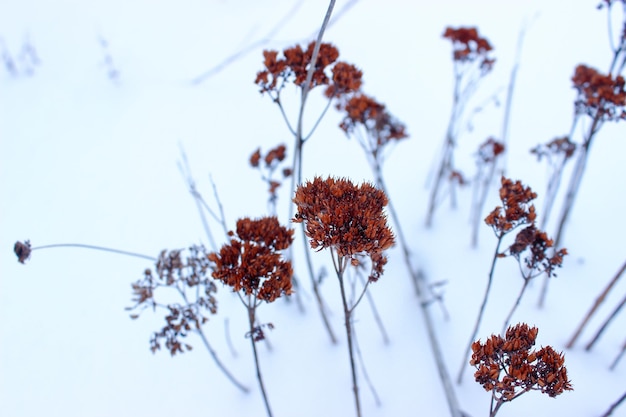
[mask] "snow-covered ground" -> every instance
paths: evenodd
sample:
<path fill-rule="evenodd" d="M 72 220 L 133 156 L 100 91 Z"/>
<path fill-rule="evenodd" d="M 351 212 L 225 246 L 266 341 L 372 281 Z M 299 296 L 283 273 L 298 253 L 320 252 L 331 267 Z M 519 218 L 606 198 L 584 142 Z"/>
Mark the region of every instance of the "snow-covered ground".
<path fill-rule="evenodd" d="M 28 239 L 35 245 L 77 242 L 113 247 L 155 256 L 161 251 L 206 242 L 202 224 L 177 166 L 183 145 L 201 192 L 212 203 L 211 174 L 232 229 L 238 217 L 267 215 L 266 187 L 247 162 L 253 151 L 285 143 L 290 154 L 293 140 L 278 109 L 253 83 L 265 48 L 280 49 L 312 40 L 326 11 L 326 1 L 303 2 L 277 31 L 269 33 L 296 3 L 291 0 L 251 1 L 0 0 L 0 48 L 18 61 L 18 76 L 0 66 L 0 415 L 5 416 L 264 416 L 246 333 L 246 312 L 228 288 L 219 288 L 219 311 L 206 326 L 209 338 L 225 363 L 253 392 L 243 395 L 223 377 L 195 335 L 188 338 L 195 350 L 172 359 L 167 352 L 149 353 L 150 332 L 162 328 L 162 315 L 147 311 L 133 322 L 124 308 L 131 305 L 131 285 L 151 262 L 77 248 L 36 251 L 26 265 L 18 264 L 12 252 L 14 241 Z M 443 204 L 430 230 L 424 227 L 428 198 L 427 179 L 443 139 L 451 107 L 452 68 L 450 43 L 441 37 L 446 26 L 475 26 L 494 44 L 495 68 L 477 93 L 476 105 L 495 93 L 503 100 L 521 26 L 527 25 L 512 112 L 507 175 L 524 182 L 540 195 L 536 204 L 540 217 L 547 172 L 528 149 L 570 131 L 574 94 L 570 79 L 579 62 L 606 71 L 611 59 L 605 10 L 597 11 L 595 1 L 472 1 L 419 2 L 359 0 L 328 29 L 324 38 L 338 47 L 342 59 L 364 70 L 364 91 L 386 104 L 391 112 L 406 124 L 411 138 L 396 145 L 385 162 L 387 183 L 415 255 L 431 282 L 445 281 L 443 311 L 436 303 L 431 308 L 450 374 L 456 375 L 482 297 L 496 241 L 490 228 L 482 226 L 478 249 L 470 248 L 470 189 L 461 192 L 456 211 Z M 564 241 L 569 253 L 551 286 L 545 309 L 535 308 L 541 281 L 532 284 L 513 320 L 538 326 L 538 345 L 551 345 L 564 353 L 574 390 L 554 399 L 531 391 L 502 408 L 498 416 L 600 416 L 626 389 L 626 364 L 623 360 L 612 373 L 608 368 L 624 342 L 626 315 L 622 313 L 590 353 L 581 348 L 626 292 L 623 278 L 572 350 L 563 347 L 598 294 L 623 263 L 626 201 L 623 181 L 625 124 L 606 124 L 593 145 L 585 178 Z M 261 345 L 260 360 L 274 416 L 355 415 L 338 285 L 331 275 L 321 285 L 340 344 L 331 346 L 320 320 L 306 274 L 302 272 L 304 313 L 283 300 L 259 307 L 260 320 L 275 324 L 269 335 L 271 350 Z M 393 249 L 384 275 L 370 290 L 391 339 L 385 346 L 366 302 L 356 310 L 356 329 L 365 365 L 382 403 L 379 407 L 362 379 L 363 416 L 445 416 L 448 412 L 419 309 L 399 251 Z M 337 127 L 341 116 L 331 109 L 305 148 L 304 176 L 346 176 L 357 182 L 373 179 L 360 147 Z M 479 334 L 483 339 L 498 331 L 523 282 L 513 259 L 501 259 L 496 267 L 494 287 Z M 459 166 L 470 174 L 474 171 L 473 152 L 488 135 L 499 135 L 503 109 L 490 105 L 472 119 L 474 129 L 464 136 L 457 150 Z M 473 381 L 469 365 L 463 384 L 455 387 L 463 410 L 473 417 L 488 416 L 489 394 Z M 312 126 L 325 103 L 319 91 L 312 92 L 305 119 Z M 198 85 L 191 81 L 238 51 L 250 50 Z M 18 59 L 24 44 L 33 46 L 40 61 L 27 75 L 28 62 Z M 295 118 L 299 94 L 289 88 L 283 93 L 288 117 Z M 328 252 L 313 253 L 315 265 L 330 267 Z M 286 217 L 287 186 L 280 193 L 281 221 Z M 498 203 L 495 183 L 485 211 Z M 238 354 L 233 356 L 225 339 L 226 328 Z M 626 403 L 613 416 L 626 416 Z M 337 1 L 336 14 L 348 2 Z"/>

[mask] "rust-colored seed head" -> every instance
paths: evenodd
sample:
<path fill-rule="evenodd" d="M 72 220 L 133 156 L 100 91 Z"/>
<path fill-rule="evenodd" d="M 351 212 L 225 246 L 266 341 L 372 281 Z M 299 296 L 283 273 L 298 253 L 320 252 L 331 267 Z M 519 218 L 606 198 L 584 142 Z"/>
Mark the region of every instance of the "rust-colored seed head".
<path fill-rule="evenodd" d="M 14 246 L 14 252 L 18 258 L 18 260 L 20 263 L 24 264 L 26 260 L 30 257 L 31 249 L 31 245 L 28 239 L 23 242 L 17 241 Z"/>
<path fill-rule="evenodd" d="M 480 340 L 473 343 L 470 364 L 476 368 L 475 379 L 487 391 L 493 391 L 495 398 L 499 401 L 510 401 L 521 393 L 533 390 L 538 390 L 553 397 L 573 388 L 568 378 L 563 355 L 556 352 L 549 346 L 544 347 L 537 351 L 532 351 L 538 332 L 537 328 L 522 323 L 508 328 L 504 337 L 493 335 L 483 345 Z"/>
<path fill-rule="evenodd" d="M 495 208 L 485 219 L 485 223 L 491 226 L 498 235 L 504 234 L 523 224 L 530 224 L 534 222 L 536 218 L 535 206 L 529 203 L 538 196 L 528 187 L 523 186 L 521 182 L 502 177 L 501 179 L 500 198 L 503 205 Z"/>
<path fill-rule="evenodd" d="M 209 253 L 208 258 L 215 266 L 212 276 L 229 286 L 235 291 L 242 291 L 247 295 L 252 295 L 260 300 L 271 302 L 283 295 L 288 295 L 292 293 L 292 277 L 293 273 L 291 263 L 283 259 L 280 251 L 288 248 L 293 240 L 293 231 L 281 226 L 276 217 L 264 217 L 259 219 L 243 218 L 237 221 L 237 227 L 230 244 L 224 245 L 218 253 Z"/>
<path fill-rule="evenodd" d="M 602 121 L 615 121 L 626 119 L 626 98 L 625 81 L 623 76 L 619 75 L 614 78 L 611 74 L 605 75 L 590 67 L 583 65 L 578 65 L 575 70 L 572 80 L 574 87 L 578 92 L 578 96 L 575 104 L 577 112 L 589 115 Z"/>
<path fill-rule="evenodd" d="M 330 177 L 325 180 L 315 176 L 314 180 L 298 187 L 293 200 L 297 207 L 297 212 L 293 221 L 297 223 L 305 222 L 305 230 L 313 249 L 333 248 L 339 255 L 353 257 L 359 254 L 366 254 L 372 261 L 372 273 L 369 278 L 375 282 L 382 273 L 386 258 L 382 253 L 394 244 L 394 236 L 387 223 L 387 219 L 383 211 L 388 201 L 385 193 L 368 183 L 357 186 L 347 179 L 338 179 Z"/>

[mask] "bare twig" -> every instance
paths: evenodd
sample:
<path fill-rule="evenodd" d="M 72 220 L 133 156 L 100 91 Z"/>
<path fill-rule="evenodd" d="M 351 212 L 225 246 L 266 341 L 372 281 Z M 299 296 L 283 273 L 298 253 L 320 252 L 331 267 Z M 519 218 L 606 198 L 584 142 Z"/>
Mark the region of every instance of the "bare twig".
<path fill-rule="evenodd" d="M 589 343 L 585 346 L 585 350 L 589 351 L 597 341 L 606 329 L 612 320 L 617 316 L 619 312 L 626 304 L 626 294 L 624 297 L 605 321 Z"/>
<path fill-rule="evenodd" d="M 589 311 L 585 316 L 566 346 L 569 349 L 573 347 L 584 328 L 587 324 L 596 311 L 605 300 L 607 296 L 611 290 L 615 285 L 626 269 L 626 261 L 620 269 L 611 280 L 604 290 L 600 294 L 596 299 L 594 303 Z"/>
<path fill-rule="evenodd" d="M 626 400 L 626 390 L 619 399 L 613 404 L 609 407 L 609 409 L 600 417 L 609 417 L 617 408 L 620 404 Z"/>

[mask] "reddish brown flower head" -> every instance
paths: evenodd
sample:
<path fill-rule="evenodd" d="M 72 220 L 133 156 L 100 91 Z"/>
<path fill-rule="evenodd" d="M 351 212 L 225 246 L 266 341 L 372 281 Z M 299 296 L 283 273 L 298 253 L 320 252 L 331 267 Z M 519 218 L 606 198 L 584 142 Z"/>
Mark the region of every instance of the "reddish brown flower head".
<path fill-rule="evenodd" d="M 250 165 L 253 167 L 258 167 L 260 162 L 261 156 L 260 148 L 258 148 L 251 156 L 249 160 Z"/>
<path fill-rule="evenodd" d="M 453 45 L 453 60 L 461 62 L 479 62 L 481 68 L 484 72 L 488 72 L 492 67 L 495 61 L 487 57 L 488 53 L 493 49 L 489 42 L 486 38 L 479 36 L 477 29 L 473 27 L 463 27 L 456 29 L 449 27 L 444 32 L 443 37 L 451 40 Z"/>
<path fill-rule="evenodd" d="M 300 45 L 288 48 L 283 51 L 283 58 L 278 58 L 278 51 L 264 51 L 264 65 L 265 69 L 257 73 L 255 83 L 261 87 L 261 92 L 279 91 L 285 83 L 289 81 L 298 86 L 303 86 L 306 80 L 308 69 L 312 58 L 315 42 L 311 42 L 305 52 Z M 335 47 L 327 43 L 321 43 L 318 55 L 312 77 L 310 88 L 320 85 L 329 85 L 329 78 L 326 72 L 326 68 L 331 65 L 337 60 L 339 53 Z"/>
<path fill-rule="evenodd" d="M 23 242 L 17 241 L 14 246 L 14 252 L 18 258 L 18 261 L 23 264 L 24 264 L 26 260 L 30 257 L 31 249 L 31 245 L 29 241 L 30 240 L 27 240 Z"/>
<path fill-rule="evenodd" d="M 570 141 L 568 136 L 556 138 L 545 144 L 539 145 L 531 149 L 531 153 L 535 154 L 539 160 L 544 157 L 550 159 L 554 156 L 561 156 L 565 159 L 571 158 L 576 150 L 576 144 Z"/>
<path fill-rule="evenodd" d="M 614 78 L 610 75 L 605 75 L 592 68 L 582 65 L 577 65 L 572 81 L 578 94 L 575 104 L 577 112 L 590 115 L 592 117 L 597 117 L 603 121 L 626 119 L 626 99 L 625 80 L 621 75 Z"/>
<path fill-rule="evenodd" d="M 538 196 L 528 187 L 523 186 L 521 182 L 502 177 L 501 179 L 500 198 L 503 205 L 495 208 L 485 219 L 486 224 L 492 226 L 493 230 L 499 236 L 509 232 L 520 225 L 533 223 L 536 218 L 535 208 L 530 202 Z"/>
<path fill-rule="evenodd" d="M 387 219 L 382 210 L 388 201 L 384 192 L 367 183 L 357 186 L 347 179 L 337 179 L 330 177 L 325 180 L 318 177 L 297 188 L 294 200 L 298 210 L 293 221 L 297 223 L 305 222 L 307 235 L 313 249 L 331 248 L 341 257 L 353 257 L 360 254 L 369 256 L 372 261 L 372 273 L 369 278 L 375 282 L 380 276 L 386 260 L 382 253 L 394 244 L 394 236 L 387 224 Z"/>
<path fill-rule="evenodd" d="M 367 138 L 362 140 L 362 145 L 366 147 L 368 152 L 374 153 L 384 146 L 392 141 L 403 139 L 408 137 L 404 125 L 393 117 L 386 109 L 385 105 L 366 95 L 359 93 L 354 95 L 348 100 L 338 105 L 338 109 L 345 111 L 345 116 L 340 125 L 341 129 L 348 134 L 354 134 L 360 125 L 365 130 Z"/>
<path fill-rule="evenodd" d="M 497 158 L 499 156 L 504 153 L 505 149 L 505 145 L 502 143 L 491 137 L 484 142 L 480 145 L 478 150 L 477 157 L 479 164 L 486 164 L 493 163 Z"/>
<path fill-rule="evenodd" d="M 279 164 L 286 158 L 286 146 L 282 144 L 270 150 L 263 156 L 259 147 L 252 155 L 249 160 L 251 166 L 260 170 L 262 178 L 268 185 L 268 189 L 270 194 L 270 201 L 274 201 L 277 197 L 276 193 L 282 182 L 273 177 L 274 171 L 278 168 Z M 291 176 L 291 171 L 288 167 L 282 170 L 283 179 Z M 262 158 L 264 162 L 264 166 L 259 165 Z"/>
<path fill-rule="evenodd" d="M 238 220 L 235 234 L 231 232 L 232 238 L 230 244 L 224 245 L 218 253 L 212 253 L 208 255 L 208 259 L 215 264 L 213 277 L 232 287 L 234 291 L 242 291 L 247 295 L 253 295 L 256 299 L 271 302 L 282 295 L 288 295 L 292 293 L 292 277 L 293 273 L 291 263 L 283 259 L 280 251 L 288 248 L 293 240 L 293 231 L 281 226 L 276 217 L 265 217 L 255 220 L 245 218 Z"/>
<path fill-rule="evenodd" d="M 563 355 L 555 352 L 552 347 L 547 346 L 537 351 L 531 351 L 536 339 L 538 331 L 536 327 L 530 327 L 525 324 L 520 324 L 508 328 L 505 338 L 493 334 L 484 345 L 479 341 L 474 342 L 472 346 L 473 355 L 469 363 L 476 368 L 475 377 L 476 381 L 481 384 L 486 391 L 492 391 L 496 400 L 500 402 L 509 401 L 530 390 L 537 390 L 554 397 L 572 388 L 564 363 Z"/>
<path fill-rule="evenodd" d="M 362 71 L 358 70 L 355 66 L 344 62 L 337 62 L 332 69 L 332 83 L 326 88 L 325 95 L 329 98 L 336 97 L 359 90 L 362 84 Z"/>
<path fill-rule="evenodd" d="M 550 276 L 555 275 L 554 270 L 562 266 L 563 256 L 567 255 L 567 250 L 564 248 L 554 253 L 551 258 L 548 254 L 549 250 L 553 247 L 553 240 L 549 239 L 546 233 L 537 229 L 535 225 L 531 225 L 521 230 L 517 235 L 514 242 L 508 249 L 509 253 L 515 257 L 519 262 L 522 253 L 528 250 L 528 254 L 524 260 L 524 264 L 528 270 L 529 278 L 545 272 Z"/>

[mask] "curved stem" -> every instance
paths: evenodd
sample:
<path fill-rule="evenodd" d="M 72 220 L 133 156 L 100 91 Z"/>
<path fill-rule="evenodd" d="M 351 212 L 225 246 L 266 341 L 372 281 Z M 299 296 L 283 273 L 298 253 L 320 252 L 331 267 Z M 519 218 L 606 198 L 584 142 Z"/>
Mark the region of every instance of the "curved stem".
<path fill-rule="evenodd" d="M 461 384 L 464 372 L 467 367 L 467 359 L 470 353 L 472 345 L 476 338 L 484 313 L 489 294 L 491 289 L 496 262 L 498 258 L 499 250 L 504 234 L 499 234 L 498 241 L 494 253 L 488 278 L 488 281 L 484 296 L 482 301 L 477 319 L 468 344 L 464 353 L 462 363 L 457 378 L 457 384 Z"/>
<path fill-rule="evenodd" d="M 530 277 L 524 277 L 524 283 L 517 298 L 504 323 L 501 334 L 503 335 L 505 334 L 513 315 L 520 303 L 522 297 L 530 281 Z"/>
<path fill-rule="evenodd" d="M 458 401 L 437 336 L 434 323 L 428 307 L 430 303 L 427 297 L 428 288 L 427 290 L 424 274 L 421 269 L 414 269 L 411 262 L 411 254 L 407 243 L 404 237 L 399 218 L 393 206 L 391 198 L 383 180 L 382 170 L 375 157 L 372 166 L 378 185 L 386 194 L 389 202 L 388 207 L 393 221 L 396 226 L 396 231 L 403 255 L 405 265 L 413 283 L 426 328 L 432 352 L 447 401 L 451 417 L 461 417 L 462 415 Z"/>
<path fill-rule="evenodd" d="M 218 357 L 216 353 L 211 346 L 208 341 L 204 333 L 201 329 L 196 329 L 203 343 L 215 362 L 218 367 L 231 382 L 238 388 L 245 393 L 249 393 L 249 389 L 238 381 L 229 371 L 223 364 Z"/>
<path fill-rule="evenodd" d="M 31 248 L 31 251 L 43 249 L 55 248 L 66 247 L 71 247 L 88 249 L 101 251 L 114 253 L 134 257 L 145 259 L 155 262 L 157 261 L 157 258 L 150 256 L 138 253 L 121 250 L 118 249 L 99 246 L 86 244 L 70 243 L 63 243 L 57 244 L 44 245 Z"/>

